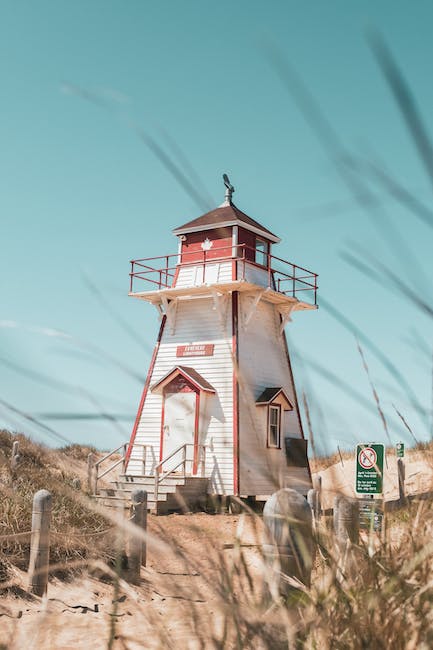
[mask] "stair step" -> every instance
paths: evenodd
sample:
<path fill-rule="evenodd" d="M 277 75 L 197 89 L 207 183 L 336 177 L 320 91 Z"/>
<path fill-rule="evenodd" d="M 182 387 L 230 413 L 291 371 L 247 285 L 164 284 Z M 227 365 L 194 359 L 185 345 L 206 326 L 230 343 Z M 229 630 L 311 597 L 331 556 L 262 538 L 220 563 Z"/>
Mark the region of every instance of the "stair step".
<path fill-rule="evenodd" d="M 100 493 L 92 497 L 103 507 L 127 511 L 131 503 L 131 493 L 135 490 L 141 488 L 146 490 L 148 494 L 148 511 L 159 514 L 167 513 L 174 510 L 194 508 L 201 504 L 206 495 L 206 490 L 208 482 L 208 478 L 198 477 L 168 476 L 158 485 L 158 502 L 154 498 L 154 488 L 155 484 L 153 476 L 133 476 L 121 475 L 117 481 L 111 481 L 111 487 L 100 488 Z"/>
<path fill-rule="evenodd" d="M 131 492 L 138 489 L 142 488 L 143 490 L 147 490 L 147 492 L 153 492 L 155 488 L 155 481 L 150 481 L 146 483 L 142 482 L 130 483 L 126 483 L 123 481 L 110 481 L 110 482 L 114 489 L 123 490 L 126 492 Z M 164 480 L 161 484 L 160 482 L 158 487 L 165 488 L 170 491 L 171 490 L 174 492 L 178 486 L 182 486 L 186 483 L 181 479 L 179 483 L 166 483 Z"/>
<path fill-rule="evenodd" d="M 139 475 L 135 475 L 119 474 L 119 480 L 124 480 L 130 482 L 145 480 L 154 480 L 154 474 Z M 174 473 L 175 474 L 170 474 L 163 480 L 177 480 L 187 478 L 185 479 L 198 480 L 208 480 L 208 477 L 205 477 L 194 475 L 187 474 L 185 477 L 182 472 L 178 474 Z"/>
<path fill-rule="evenodd" d="M 98 494 L 91 497 L 101 505 L 105 507 L 123 509 L 129 509 L 131 504 L 130 500 L 119 496 L 115 496 L 109 495 Z M 151 510 L 155 508 L 156 503 L 153 498 L 147 500 L 147 509 Z M 167 498 L 167 495 L 162 495 L 158 502 L 165 502 Z"/>
<path fill-rule="evenodd" d="M 124 495 L 125 497 L 129 499 L 133 491 L 140 489 L 144 489 L 147 493 L 149 499 L 154 493 L 154 485 L 149 486 L 136 484 L 126 486 L 123 484 L 112 482 L 111 487 L 105 488 L 100 488 L 99 493 L 112 493 L 113 496 L 120 496 Z M 158 490 L 158 494 L 168 494 L 175 493 L 177 489 L 175 485 L 159 485 Z"/>

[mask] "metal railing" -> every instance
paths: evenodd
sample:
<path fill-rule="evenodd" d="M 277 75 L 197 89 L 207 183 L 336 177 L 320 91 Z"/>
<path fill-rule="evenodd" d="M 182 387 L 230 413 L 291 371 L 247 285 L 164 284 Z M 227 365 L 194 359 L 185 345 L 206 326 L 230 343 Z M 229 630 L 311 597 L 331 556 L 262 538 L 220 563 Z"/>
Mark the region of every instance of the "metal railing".
<path fill-rule="evenodd" d="M 269 288 L 288 296 L 297 297 L 298 292 L 307 292 L 311 299 L 311 304 L 317 305 L 317 282 L 318 274 L 273 255 L 243 244 L 239 244 L 235 246 L 226 246 L 212 248 L 208 250 L 185 252 L 156 257 L 146 258 L 131 261 L 130 283 L 130 293 L 134 293 L 136 281 L 143 281 L 151 284 L 155 290 L 159 290 L 172 287 L 180 268 L 192 266 L 198 267 L 202 266 L 202 280 L 205 284 L 206 274 L 206 266 L 225 261 L 232 261 L 236 263 L 236 280 L 247 280 L 248 269 L 254 267 L 264 271 L 263 280 Z M 262 260 L 263 264 L 256 260 Z"/>
<path fill-rule="evenodd" d="M 111 451 L 93 464 L 94 482 L 94 495 L 98 494 L 97 490 L 98 488 L 98 482 L 104 477 L 120 465 L 122 464 L 122 471 L 124 472 L 126 468 L 126 452 L 128 447 L 128 443 L 124 443 L 117 448 Z M 111 457 L 120 453 L 121 457 L 112 464 L 101 473 L 100 472 L 100 466 Z M 142 447 L 143 476 L 145 473 L 145 466 L 147 445 L 138 445 L 136 442 L 134 446 L 138 446 Z"/>
<path fill-rule="evenodd" d="M 195 445 L 192 443 L 185 443 L 177 448 L 157 464 L 154 469 L 155 484 L 154 491 L 155 504 L 158 500 L 158 496 L 159 484 L 166 478 L 182 467 L 182 478 L 186 478 L 186 466 L 189 461 L 193 464 L 193 472 L 199 465 L 201 478 L 205 476 L 206 453 L 206 449 L 205 445 L 198 444 L 197 456 L 189 459 L 187 457 L 187 448 L 191 447 L 195 450 Z M 181 452 L 181 458 L 179 462 L 167 471 L 163 472 L 163 465 Z"/>

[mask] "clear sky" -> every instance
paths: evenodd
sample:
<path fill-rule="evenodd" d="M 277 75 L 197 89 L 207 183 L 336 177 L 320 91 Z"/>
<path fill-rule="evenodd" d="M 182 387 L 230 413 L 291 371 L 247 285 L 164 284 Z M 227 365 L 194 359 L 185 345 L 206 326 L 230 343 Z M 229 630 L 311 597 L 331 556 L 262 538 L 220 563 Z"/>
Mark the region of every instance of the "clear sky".
<path fill-rule="evenodd" d="M 392 288 L 384 276 L 379 283 L 349 263 L 343 253 L 354 252 L 370 265 L 370 255 L 407 282 L 431 306 L 432 228 L 391 196 L 371 170 L 386 170 L 422 203 L 427 213 L 432 209 L 432 184 L 366 37 L 366 31 L 376 29 L 388 43 L 429 128 L 433 102 L 431 76 L 433 3 L 427 2 L 268 1 L 61 1 L 0 1 L 0 184 L 1 246 L 0 267 L 0 425 L 23 430 L 41 440 L 58 445 L 60 440 L 9 407 L 33 416 L 67 440 L 111 448 L 128 439 L 158 327 L 156 310 L 127 296 L 129 260 L 176 251 L 172 228 L 203 213 L 204 191 L 198 204 L 149 146 L 149 137 L 192 179 L 188 164 L 200 177 L 212 208 L 223 201 L 222 172 L 227 172 L 236 188 L 235 204 L 283 238 L 275 253 L 319 273 L 322 305 L 319 311 L 296 314 L 287 328 L 299 394 L 306 390 L 317 444 L 321 451 L 352 447 L 356 441 L 387 440 L 353 335 L 324 306 L 339 309 L 394 366 L 390 369 L 366 346 L 362 346 L 389 425 L 392 442 L 411 439 L 398 424 L 394 403 L 422 440 L 430 435 L 430 414 L 417 415 L 414 398 L 428 411 L 431 407 L 431 319 Z M 289 64 L 309 90 L 344 147 L 359 163 L 356 191 L 341 170 L 341 152 L 325 144 L 297 100 L 295 79 L 281 75 L 280 61 Z M 98 420 L 101 411 L 120 416 L 116 422 Z M 365 205 L 365 187 L 374 194 L 375 202 Z M 406 383 L 396 380 L 395 367 Z"/>

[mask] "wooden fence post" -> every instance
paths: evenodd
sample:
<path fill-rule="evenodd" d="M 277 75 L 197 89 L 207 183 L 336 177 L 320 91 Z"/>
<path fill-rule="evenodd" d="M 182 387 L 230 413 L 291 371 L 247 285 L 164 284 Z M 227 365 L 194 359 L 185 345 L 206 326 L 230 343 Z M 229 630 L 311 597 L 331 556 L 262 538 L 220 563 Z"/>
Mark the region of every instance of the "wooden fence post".
<path fill-rule="evenodd" d="M 128 572 L 130 583 L 139 584 L 140 580 L 140 566 L 146 566 L 146 542 L 143 538 L 142 533 L 146 531 L 147 521 L 147 491 L 138 489 L 133 491 L 131 495 L 132 507 L 132 515 L 129 521 L 140 529 L 137 531 L 129 531 L 128 536 Z"/>
<path fill-rule="evenodd" d="M 320 493 L 318 490 L 313 488 L 308 491 L 307 496 L 307 501 L 312 511 L 313 516 L 313 520 L 317 523 L 319 520 L 321 514 L 321 510 Z"/>
<path fill-rule="evenodd" d="M 39 596 L 43 596 L 47 590 L 49 563 L 49 551 L 50 541 L 49 537 L 51 517 L 52 501 L 52 495 L 46 490 L 42 489 L 35 493 L 33 503 L 32 522 L 31 545 L 29 567 L 29 591 Z"/>
<path fill-rule="evenodd" d="M 321 492 L 322 488 L 322 477 L 319 475 L 317 475 L 313 478 L 312 483 L 312 487 L 318 491 Z"/>
<path fill-rule="evenodd" d="M 93 487 L 92 483 L 94 467 L 94 455 L 91 451 L 88 455 L 87 460 L 87 486 L 88 492 L 92 493 L 92 487 Z"/>
<path fill-rule="evenodd" d="M 315 552 L 312 530 L 312 514 L 309 506 L 305 498 L 294 490 L 289 488 L 284 488 L 273 494 L 264 506 L 263 518 L 268 535 L 267 543 L 263 544 L 263 550 L 266 561 L 272 573 L 271 592 L 287 595 L 295 589 L 281 576 L 290 576 L 298 579 L 307 586 L 310 584 L 311 572 Z"/>
<path fill-rule="evenodd" d="M 341 499 L 341 495 L 337 495 L 334 497 L 333 508 L 333 513 L 332 511 L 333 517 L 333 527 L 335 534 L 337 534 L 338 528 L 338 516 L 339 504 Z"/>
<path fill-rule="evenodd" d="M 398 476 L 399 496 L 399 500 L 400 504 L 404 504 L 406 499 L 405 494 L 405 468 L 403 459 L 398 458 L 397 462 Z"/>
<path fill-rule="evenodd" d="M 338 544 L 345 545 L 348 539 L 352 544 L 357 544 L 359 541 L 359 505 L 357 500 L 342 496 L 337 496 L 334 501 L 334 528 Z"/>
<path fill-rule="evenodd" d="M 13 443 L 11 457 L 11 468 L 14 469 L 16 468 L 18 464 L 20 459 L 19 450 L 19 441 L 14 441 Z"/>

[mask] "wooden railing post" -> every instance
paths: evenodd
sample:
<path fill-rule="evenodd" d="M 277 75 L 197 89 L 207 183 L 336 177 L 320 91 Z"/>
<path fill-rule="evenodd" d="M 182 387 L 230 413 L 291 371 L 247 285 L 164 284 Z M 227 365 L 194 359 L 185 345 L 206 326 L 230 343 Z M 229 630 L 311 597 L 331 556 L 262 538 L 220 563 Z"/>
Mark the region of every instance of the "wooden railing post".
<path fill-rule="evenodd" d="M 186 474 L 186 465 L 187 451 L 187 447 L 186 443 L 183 447 L 182 451 L 183 469 L 183 477 L 185 480 Z"/>
<path fill-rule="evenodd" d="M 128 445 L 128 443 L 124 443 L 123 448 L 123 456 L 122 469 L 123 473 L 125 473 L 126 467 L 126 457 Z"/>
<path fill-rule="evenodd" d="M 159 474 L 159 470 L 156 466 L 155 471 L 155 478 L 154 497 L 155 503 L 157 506 L 158 498 L 158 494 Z"/>
<path fill-rule="evenodd" d="M 146 531 L 147 521 L 147 491 L 137 489 L 132 492 L 131 497 L 132 504 L 131 506 L 132 514 L 130 520 L 133 525 L 139 530 L 131 530 L 128 534 L 129 539 L 128 548 L 128 573 L 129 581 L 135 584 L 139 584 L 140 580 L 140 567 L 146 565 L 146 541 L 143 540 L 142 531 Z"/>
<path fill-rule="evenodd" d="M 271 574 L 270 587 L 271 592 L 276 597 L 280 594 L 286 596 L 294 589 L 288 582 L 281 578 L 281 574 L 299 579 L 303 584 L 309 586 L 315 551 L 312 529 L 312 516 L 310 508 L 304 497 L 294 490 L 289 488 L 284 488 L 273 494 L 266 503 L 263 512 L 263 519 L 267 532 L 268 541 L 263 546 L 264 555 Z"/>
<path fill-rule="evenodd" d="M 45 593 L 47 589 L 49 564 L 49 546 L 50 542 L 49 537 L 52 503 L 52 497 L 49 491 L 43 489 L 35 493 L 33 502 L 31 544 L 30 557 L 28 574 L 29 580 L 29 592 L 42 597 Z"/>
<path fill-rule="evenodd" d="M 206 465 L 206 449 L 204 445 L 202 445 L 201 448 L 201 477 L 203 478 L 205 477 Z"/>

